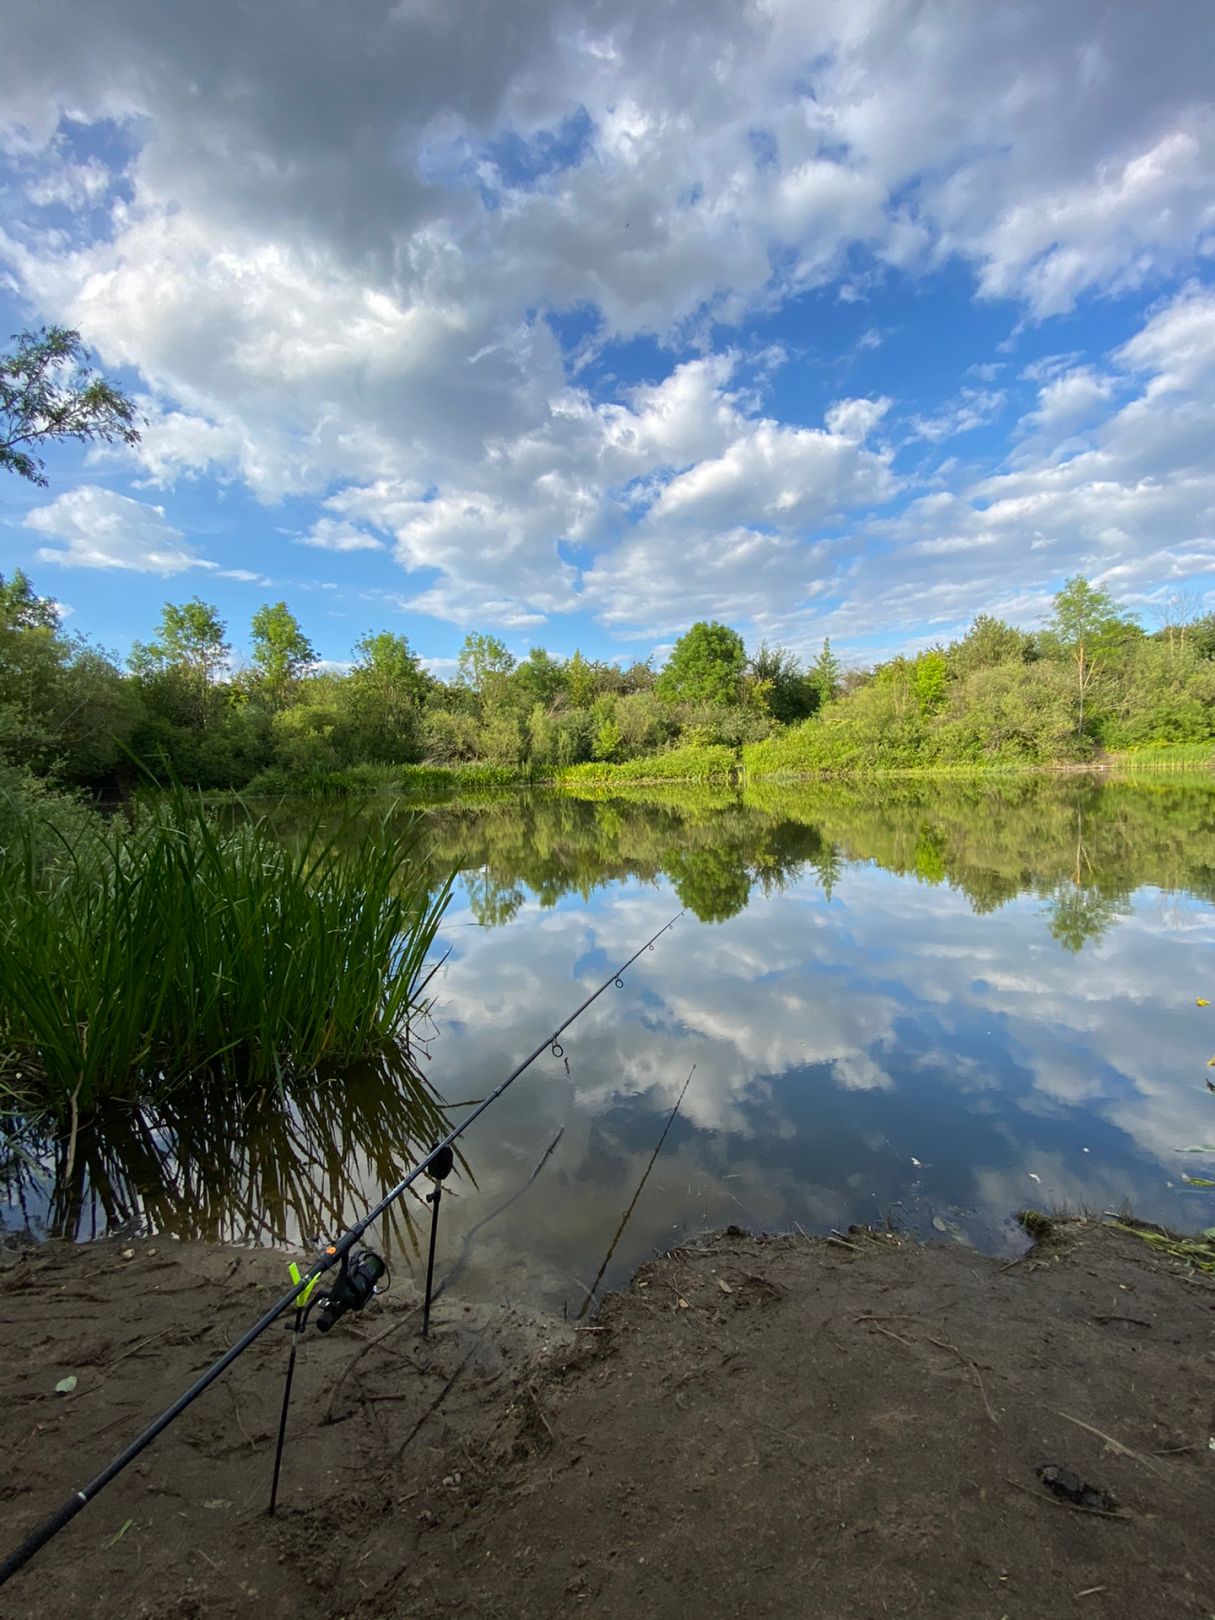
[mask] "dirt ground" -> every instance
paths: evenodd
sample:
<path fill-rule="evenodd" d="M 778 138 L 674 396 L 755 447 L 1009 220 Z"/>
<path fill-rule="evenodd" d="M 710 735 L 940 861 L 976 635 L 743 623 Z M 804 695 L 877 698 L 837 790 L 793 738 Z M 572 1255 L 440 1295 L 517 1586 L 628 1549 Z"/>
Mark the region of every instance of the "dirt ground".
<path fill-rule="evenodd" d="M 1130 1236 L 1079 1222 L 1060 1229 L 1058 1240 L 1009 1267 L 953 1244 L 924 1247 L 852 1234 L 846 1242 L 726 1234 L 654 1261 L 583 1330 L 444 1298 L 429 1342 L 420 1339 L 416 1297 L 395 1290 L 324 1337 L 310 1331 L 300 1352 L 279 1515 L 265 1516 L 288 1333 L 276 1327 L 0 1593 L 0 1615 L 40 1617 L 333 1616 L 665 1616 L 962 1617 L 971 1620 L 1215 1616 L 1215 1279 L 1181 1271 Z M 281 1257 L 148 1240 L 10 1252 L 0 1273 L 0 1422 L 4 1543 L 11 1545 L 85 1481 L 251 1321 L 284 1283 Z M 1050 1491 L 1036 1472 L 1043 1463 L 1068 1470 L 1107 1507 L 1096 1513 Z"/>

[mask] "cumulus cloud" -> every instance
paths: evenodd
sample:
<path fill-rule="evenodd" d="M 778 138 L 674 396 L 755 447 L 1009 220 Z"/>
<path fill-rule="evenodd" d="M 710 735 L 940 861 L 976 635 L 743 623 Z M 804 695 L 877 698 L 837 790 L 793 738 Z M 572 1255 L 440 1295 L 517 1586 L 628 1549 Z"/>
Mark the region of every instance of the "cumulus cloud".
<path fill-rule="evenodd" d="M 366 551 L 379 551 L 385 549 L 383 542 L 367 530 L 356 525 L 323 516 L 315 522 L 308 533 L 297 537 L 297 543 L 317 549 L 339 552 Z"/>
<path fill-rule="evenodd" d="M 42 547 L 38 554 L 42 560 L 68 567 L 113 568 L 169 576 L 193 569 L 215 568 L 185 543 L 181 531 L 168 521 L 163 508 L 134 500 L 98 485 L 83 485 L 28 513 L 25 526 L 62 544 Z"/>
<path fill-rule="evenodd" d="M 1196 296 L 1100 365 L 1082 354 L 1040 385 L 1014 465 L 983 487 L 946 475 L 948 503 L 922 499 L 878 529 L 866 514 L 906 492 L 889 446 L 875 441 L 885 397 L 838 402 L 823 418 L 783 416 L 763 403 L 764 368 L 720 336 L 821 287 L 848 301 L 959 261 L 981 299 L 1004 299 L 1030 324 L 1070 311 L 1083 299 L 1141 288 L 1155 295 L 1215 247 L 1215 123 L 1206 68 L 1215 44 L 1215 12 L 1177 0 L 1161 12 L 1102 4 L 910 7 L 897 0 L 646 5 L 630 0 L 589 11 L 566 0 L 462 8 L 372 0 L 353 28 L 323 10 L 222 0 L 204 13 L 111 0 L 103 7 L 20 0 L 0 70 L 0 136 L 16 206 L 0 240 L 12 284 L 43 313 L 81 328 L 107 361 L 136 368 L 151 392 L 137 474 L 160 491 L 185 478 L 241 482 L 262 502 L 311 498 L 324 508 L 305 545 L 372 552 L 386 533 L 411 607 L 453 621 L 525 628 L 582 604 L 639 635 L 674 627 L 678 601 L 790 629 L 903 624 L 913 603 L 948 615 L 1010 577 L 1009 602 L 1050 582 L 1056 567 L 1128 565 L 1128 589 L 1151 570 L 1202 569 L 1201 382 L 1181 350 L 1205 343 Z M 921 445 L 935 446 L 993 420 L 1006 402 L 992 363 L 978 362 L 974 387 L 933 413 L 901 407 Z M 670 370 L 643 387 L 578 382 L 584 364 L 620 338 L 656 335 Z M 852 595 L 857 549 L 836 532 L 845 521 L 894 555 L 867 604 Z M 937 556 L 951 571 L 894 594 L 904 560 Z M 870 324 L 853 355 L 869 364 L 884 328 Z M 557 339 L 558 316 L 583 323 L 576 351 Z M 1149 383 L 1120 410 L 1113 390 Z"/>

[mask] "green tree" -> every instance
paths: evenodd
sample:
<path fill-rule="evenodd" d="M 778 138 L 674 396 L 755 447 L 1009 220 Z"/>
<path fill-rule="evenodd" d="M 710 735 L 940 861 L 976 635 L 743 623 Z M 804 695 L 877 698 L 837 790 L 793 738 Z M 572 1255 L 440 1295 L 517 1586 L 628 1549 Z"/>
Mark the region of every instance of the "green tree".
<path fill-rule="evenodd" d="M 829 638 L 824 638 L 821 651 L 809 673 L 809 678 L 817 692 L 819 707 L 833 701 L 838 692 L 841 684 L 842 670 L 840 663 L 831 649 Z"/>
<path fill-rule="evenodd" d="M 762 641 L 748 660 L 747 675 L 751 690 L 764 704 L 775 720 L 783 724 L 793 723 L 809 716 L 818 707 L 818 691 L 812 680 L 807 677 L 796 655 L 789 649 Z"/>
<path fill-rule="evenodd" d="M 594 698 L 596 686 L 594 669 L 577 648 L 565 667 L 565 679 L 571 704 L 576 708 L 581 709 L 589 707 Z"/>
<path fill-rule="evenodd" d="M 252 660 L 258 686 L 272 708 L 284 708 L 299 680 L 316 661 L 316 653 L 297 620 L 284 601 L 261 607 L 253 617 L 251 625 Z"/>
<path fill-rule="evenodd" d="M 1083 576 L 1070 577 L 1054 599 L 1054 611 L 1045 631 L 1047 641 L 1069 658 L 1074 666 L 1078 701 L 1078 732 L 1085 731 L 1085 705 L 1091 687 L 1102 666 L 1101 656 L 1140 631 L 1134 617 L 1120 609 L 1108 591 L 1091 585 Z"/>
<path fill-rule="evenodd" d="M 975 669 L 991 667 L 1005 663 L 1024 663 L 1030 658 L 1033 648 L 1032 637 L 992 615 L 981 613 L 976 616 L 965 637 L 950 646 L 947 657 L 954 674 L 965 676 Z"/>
<path fill-rule="evenodd" d="M 501 640 L 485 633 L 470 632 L 466 637 L 458 656 L 458 682 L 483 698 L 497 694 L 498 689 L 514 668 L 515 660 Z"/>
<path fill-rule="evenodd" d="M 38 446 L 61 440 L 133 444 L 139 441 L 134 406 L 118 387 L 95 372 L 77 331 L 53 325 L 13 336 L 14 350 L 0 357 L 0 465 L 44 488 L 48 483 Z"/>
<path fill-rule="evenodd" d="M 195 597 L 183 604 L 164 603 L 157 639 L 150 643 L 133 642 L 128 668 L 149 688 L 160 685 L 160 698 L 164 700 L 166 683 L 178 685 L 185 699 L 182 720 L 205 727 L 213 716 L 217 703 L 216 683 L 227 664 L 232 649 L 226 639 L 226 627 L 215 606 Z"/>
<path fill-rule="evenodd" d="M 40 629 L 56 632 L 60 625 L 59 610 L 53 599 L 38 596 L 22 569 L 16 569 L 7 581 L 0 574 L 0 629 L 7 632 Z"/>
<path fill-rule="evenodd" d="M 936 713 L 944 704 L 948 675 L 948 667 L 945 655 L 939 648 L 921 653 L 911 665 L 911 679 L 922 714 L 929 715 Z"/>
<path fill-rule="evenodd" d="M 516 665 L 509 679 L 510 695 L 521 711 L 530 712 L 538 704 L 548 707 L 560 697 L 565 687 L 565 676 L 562 664 L 541 647 L 533 647 L 527 657 Z"/>
<path fill-rule="evenodd" d="M 666 702 L 703 701 L 723 705 L 736 702 L 746 664 L 746 653 L 742 638 L 736 631 L 716 621 L 698 621 L 676 642 L 668 661 L 658 677 L 655 690 Z"/>
<path fill-rule="evenodd" d="M 111 661 L 81 638 L 63 635 L 55 603 L 36 594 L 25 574 L 18 570 L 7 581 L 0 575 L 0 757 L 43 774 L 53 770 L 62 778 L 79 783 L 96 783 L 117 764 L 140 716 L 138 695 L 127 687 Z"/>
<path fill-rule="evenodd" d="M 350 762 L 407 763 L 415 761 L 420 754 L 421 708 L 431 685 L 406 637 L 388 632 L 364 635 L 355 645 L 356 660 L 350 674 L 335 686 L 339 721 L 335 736 L 340 749 Z"/>

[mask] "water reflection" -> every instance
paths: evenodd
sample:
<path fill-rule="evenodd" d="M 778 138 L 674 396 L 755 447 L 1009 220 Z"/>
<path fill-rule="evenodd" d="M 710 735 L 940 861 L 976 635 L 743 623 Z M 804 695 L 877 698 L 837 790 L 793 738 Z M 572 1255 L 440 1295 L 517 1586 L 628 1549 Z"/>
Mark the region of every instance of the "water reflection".
<path fill-rule="evenodd" d="M 546 1057 L 469 1134 L 469 1173 L 449 1182 L 442 1245 L 464 1291 L 580 1311 L 610 1248 L 602 1286 L 612 1286 L 653 1250 L 731 1220 L 761 1228 L 818 1230 L 890 1216 L 927 1235 L 999 1248 L 1014 1241 L 1010 1215 L 1025 1204 L 1115 1207 L 1128 1198 L 1140 1214 L 1178 1224 L 1211 1225 L 1215 1206 L 1182 1179 L 1215 1163 L 1178 1150 L 1215 1141 L 1215 1100 L 1205 1088 L 1215 1014 L 1194 1004 L 1212 989 L 1215 784 L 1198 778 L 1130 785 L 1019 778 L 988 788 L 946 783 L 839 784 L 576 799 L 530 796 L 428 813 L 435 876 L 459 866 L 465 876 L 445 925 L 428 1078 L 453 1103 L 478 1098 L 677 907 L 690 914 L 569 1032 L 564 1060 Z M 438 1105 L 374 1076 L 341 1090 L 339 1107 L 310 1095 L 267 1123 L 212 1100 L 200 1119 L 189 1100 L 153 1131 L 110 1132 L 57 1208 L 69 1225 L 85 1189 L 98 1188 L 102 1224 L 134 1212 L 159 1227 L 255 1241 L 332 1231 L 360 1212 L 436 1127 Z M 395 1242 L 411 1251 L 409 1224 Z"/>

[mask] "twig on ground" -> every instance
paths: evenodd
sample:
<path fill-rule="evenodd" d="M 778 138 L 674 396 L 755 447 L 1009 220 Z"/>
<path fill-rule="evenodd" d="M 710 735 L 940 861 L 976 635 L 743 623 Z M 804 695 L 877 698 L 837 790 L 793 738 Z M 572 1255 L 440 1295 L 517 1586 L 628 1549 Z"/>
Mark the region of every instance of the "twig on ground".
<path fill-rule="evenodd" d="M 174 1329 L 170 1326 L 135 1343 L 105 1364 L 103 1370 L 110 1370 L 132 1354 L 164 1337 Z"/>
<path fill-rule="evenodd" d="M 964 1365 L 968 1366 L 974 1371 L 980 1392 L 990 1421 L 997 1426 L 999 1421 L 990 1401 L 977 1363 L 970 1358 L 958 1347 L 950 1342 L 926 1336 L 927 1341 L 939 1347 L 950 1351 L 957 1355 Z"/>
<path fill-rule="evenodd" d="M 913 1347 L 914 1341 L 883 1327 L 875 1317 L 864 1315 L 853 1319 L 859 1323 L 866 1323 L 884 1335 L 908 1347 Z"/>
<path fill-rule="evenodd" d="M 378 1344 L 398 1330 L 419 1313 L 421 1306 L 415 1306 L 404 1313 L 380 1332 L 368 1340 L 361 1350 L 353 1357 L 336 1379 L 331 1389 L 323 1420 L 324 1424 L 333 1422 L 334 1403 L 338 1393 L 357 1364 Z"/>
<path fill-rule="evenodd" d="M 1101 1439 L 1118 1454 L 1140 1462 L 1151 1472 L 1158 1477 L 1163 1477 L 1158 1467 L 1145 1455 L 1131 1448 L 1092 1425 L 1058 1409 L 1057 1415 Z"/>

